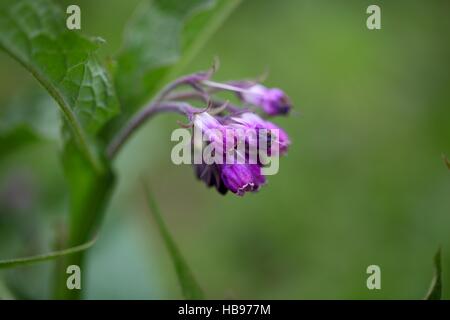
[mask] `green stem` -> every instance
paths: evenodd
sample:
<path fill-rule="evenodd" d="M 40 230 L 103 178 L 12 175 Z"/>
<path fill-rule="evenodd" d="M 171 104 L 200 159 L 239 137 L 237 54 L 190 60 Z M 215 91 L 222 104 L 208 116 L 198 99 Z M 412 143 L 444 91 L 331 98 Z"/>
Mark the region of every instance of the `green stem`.
<path fill-rule="evenodd" d="M 82 297 L 86 275 L 85 257 L 87 251 L 79 251 L 58 260 L 56 266 L 54 295 L 56 299 L 79 299 Z M 85 239 L 88 239 L 96 231 L 100 221 L 92 221 L 91 217 L 95 215 L 97 220 L 101 219 L 109 201 L 109 197 L 113 189 L 114 185 L 113 182 L 109 187 L 96 189 L 96 199 L 92 198 L 86 200 L 86 208 L 93 208 L 91 209 L 87 209 L 83 219 L 72 219 L 68 242 L 69 246 L 75 243 L 83 243 Z M 75 265 L 80 266 L 81 272 L 82 290 L 69 290 L 66 285 L 67 278 L 68 276 L 66 272 L 68 266 Z M 98 181 L 103 185 L 105 181 Z"/>
<path fill-rule="evenodd" d="M 20 258 L 16 258 L 5 260 L 0 260 L 0 269 L 13 268 L 19 266 L 23 266 L 33 264 L 39 262 L 47 261 L 52 260 L 56 258 L 69 255 L 74 254 L 78 252 L 83 251 L 91 247 L 95 243 L 96 239 L 95 238 L 85 243 L 74 247 L 55 251 L 49 253 L 41 254 L 33 256 Z"/>
<path fill-rule="evenodd" d="M 70 198 L 70 209 L 69 232 L 66 246 L 71 247 L 79 245 L 86 242 L 96 234 L 101 223 L 115 185 L 115 178 L 111 169 L 105 164 L 105 170 L 99 173 L 90 164 L 82 155 L 78 153 L 74 145 L 67 145 L 64 154 L 65 158 L 63 160 L 67 177 L 69 177 Z M 81 298 L 84 287 L 83 282 L 86 278 L 86 272 L 84 263 L 85 259 L 85 252 L 81 251 L 58 260 L 56 265 L 54 295 L 58 299 L 77 299 Z M 82 290 L 75 289 L 71 290 L 66 288 L 67 275 L 66 270 L 69 265 L 76 265 L 80 267 L 81 272 Z M 72 185 L 70 181 L 74 182 Z"/>

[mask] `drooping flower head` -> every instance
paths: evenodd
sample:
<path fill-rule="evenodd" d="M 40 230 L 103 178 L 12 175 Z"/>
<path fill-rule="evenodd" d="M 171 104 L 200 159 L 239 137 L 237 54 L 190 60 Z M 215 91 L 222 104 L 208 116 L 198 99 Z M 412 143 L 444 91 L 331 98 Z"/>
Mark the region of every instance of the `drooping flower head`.
<path fill-rule="evenodd" d="M 264 120 L 254 113 L 249 112 L 241 113 L 227 117 L 216 117 L 206 112 L 191 115 L 191 120 L 195 129 L 200 129 L 204 137 L 201 144 L 214 145 L 215 152 L 221 152 L 217 159 L 224 160 L 218 163 L 207 163 L 203 157 L 201 163 L 194 164 L 196 175 L 200 180 L 204 181 L 208 187 L 215 187 L 222 194 L 230 191 L 242 197 L 245 193 L 258 191 L 261 186 L 265 184 L 266 180 L 262 173 L 262 162 L 228 162 L 226 155 L 229 151 L 230 145 L 232 150 L 237 152 L 238 142 L 243 139 L 237 135 L 246 134 L 243 138 L 247 144 L 251 144 L 257 147 L 257 155 L 259 156 L 262 147 L 268 156 L 278 156 L 285 153 L 289 144 L 289 139 L 286 132 L 271 122 Z M 266 147 L 261 146 L 259 132 L 264 130 L 270 134 L 262 139 L 270 139 L 270 144 Z M 271 148 L 276 143 L 278 153 L 270 154 Z M 244 160 L 249 160 L 248 149 L 244 149 Z M 257 135 L 247 135 L 248 130 L 253 130 Z"/>
<path fill-rule="evenodd" d="M 290 141 L 288 135 L 283 129 L 273 123 L 262 118 L 252 111 L 239 109 L 239 106 L 221 103 L 220 100 L 216 100 L 211 96 L 218 91 L 230 91 L 235 93 L 242 101 L 259 107 L 267 115 L 274 116 L 288 113 L 291 107 L 290 99 L 278 88 L 267 88 L 259 84 L 254 84 L 244 81 L 222 83 L 206 80 L 197 81 L 194 86 L 195 94 L 182 93 L 179 97 L 199 97 L 203 100 L 208 102 L 208 108 L 200 110 L 191 106 L 177 104 L 173 108 L 187 115 L 192 126 L 194 135 L 191 143 L 194 153 L 194 168 L 197 178 L 201 180 L 209 187 L 215 187 L 219 193 L 225 194 L 229 191 L 241 197 L 248 192 L 258 191 L 266 182 L 265 174 L 271 174 L 273 157 L 278 157 L 286 154 Z M 191 80 L 188 85 L 193 85 Z"/>
<path fill-rule="evenodd" d="M 209 79 L 217 68 L 216 64 L 210 71 L 183 76 L 166 85 L 149 105 L 135 115 L 129 122 L 112 140 L 107 149 L 107 154 L 109 158 L 113 157 L 125 142 L 147 119 L 160 112 L 174 112 L 187 116 L 190 124 L 181 126 L 192 128 L 194 135 L 190 136 L 184 131 L 180 137 L 187 137 L 188 141 L 181 141 L 183 154 L 187 145 L 191 154 L 187 162 L 184 156 L 172 158 L 175 164 L 192 163 L 197 177 L 210 187 L 215 187 L 219 193 L 224 194 L 230 191 L 235 194 L 241 196 L 249 192 L 256 192 L 266 181 L 265 175 L 275 174 L 278 170 L 278 157 L 285 154 L 290 143 L 289 137 L 285 131 L 273 123 L 262 118 L 255 113 L 247 109 L 243 110 L 237 105 L 226 103 L 214 97 L 214 93 L 226 91 L 236 93 L 242 102 L 260 107 L 261 111 L 270 116 L 287 114 L 291 107 L 290 100 L 282 90 L 275 88 L 268 88 L 262 85 L 247 81 L 214 82 Z M 202 110 L 185 100 L 193 100 L 207 102 L 207 108 Z M 177 90 L 182 86 L 189 86 L 191 90 Z M 171 139 L 179 135 L 178 131 Z"/>

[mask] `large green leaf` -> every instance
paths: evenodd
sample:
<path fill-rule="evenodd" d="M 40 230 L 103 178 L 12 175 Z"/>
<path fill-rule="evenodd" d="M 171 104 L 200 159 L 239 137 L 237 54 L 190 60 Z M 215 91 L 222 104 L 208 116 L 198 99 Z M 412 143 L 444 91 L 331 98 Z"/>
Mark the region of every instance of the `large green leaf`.
<path fill-rule="evenodd" d="M 194 277 L 187 263 L 183 257 L 164 222 L 158 206 L 152 194 L 147 186 L 145 185 L 147 199 L 151 214 L 153 215 L 157 227 L 162 236 L 164 242 L 167 248 L 174 265 L 182 291 L 183 295 L 185 299 L 203 299 L 204 297 L 201 289 Z"/>
<path fill-rule="evenodd" d="M 123 48 L 118 57 L 118 64 L 116 72 L 116 85 L 125 113 L 130 114 L 145 103 L 165 81 L 178 71 L 173 66 L 180 67 L 188 61 L 215 30 L 237 4 L 240 0 L 144 0 L 126 29 Z"/>
<path fill-rule="evenodd" d="M 57 102 L 61 109 L 79 147 L 91 161 L 95 163 L 95 153 L 90 145 L 90 136 L 98 132 L 105 123 L 119 111 L 118 103 L 111 83 L 106 72 L 99 62 L 96 53 L 100 41 L 84 37 L 77 32 L 68 30 L 65 24 L 66 17 L 57 5 L 49 0 L 1 0 L 0 5 L 0 47 L 32 73 L 35 77 L 47 90 Z"/>

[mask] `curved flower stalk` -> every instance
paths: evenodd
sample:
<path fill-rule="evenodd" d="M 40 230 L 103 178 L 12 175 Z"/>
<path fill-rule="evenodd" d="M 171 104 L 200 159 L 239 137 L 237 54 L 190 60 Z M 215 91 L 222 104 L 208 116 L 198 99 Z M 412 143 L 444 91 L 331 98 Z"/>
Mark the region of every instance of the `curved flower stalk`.
<path fill-rule="evenodd" d="M 207 157 L 204 153 L 192 163 L 197 177 L 209 187 L 215 187 L 219 193 L 225 194 L 229 191 L 237 195 L 241 196 L 248 192 L 254 192 L 267 182 L 263 170 L 269 157 L 285 155 L 290 144 L 289 136 L 284 130 L 261 116 L 287 115 L 292 106 L 290 100 L 282 90 L 275 88 L 268 88 L 258 83 L 247 81 L 216 82 L 210 80 L 215 70 L 214 66 L 210 71 L 196 73 L 179 78 L 165 87 L 149 105 L 136 114 L 111 142 L 107 150 L 109 158 L 113 158 L 127 139 L 143 124 L 154 115 L 164 112 L 174 112 L 185 116 L 189 124 L 181 126 L 192 129 L 191 150 L 213 150 Z M 217 98 L 216 93 L 225 91 L 235 93 L 244 106 L 240 106 L 225 102 Z M 196 99 L 208 105 L 205 109 L 197 108 L 188 102 Z M 186 91 L 179 91 L 181 86 L 189 87 Z M 253 111 L 248 106 L 253 106 L 257 109 Z M 263 115 L 258 115 L 255 111 L 259 111 Z M 200 140 L 195 139 L 200 136 Z"/>

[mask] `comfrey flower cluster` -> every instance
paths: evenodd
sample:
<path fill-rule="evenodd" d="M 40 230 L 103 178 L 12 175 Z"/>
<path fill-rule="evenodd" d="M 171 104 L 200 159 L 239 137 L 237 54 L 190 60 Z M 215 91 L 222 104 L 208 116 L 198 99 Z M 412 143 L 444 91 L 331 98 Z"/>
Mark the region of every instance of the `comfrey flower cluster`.
<path fill-rule="evenodd" d="M 266 182 L 265 175 L 273 174 L 278 171 L 278 166 L 274 166 L 274 157 L 277 161 L 279 156 L 286 153 L 289 143 L 289 138 L 283 130 L 272 123 L 263 119 L 255 113 L 247 111 L 226 116 L 214 116 L 205 111 L 191 115 L 194 134 L 192 140 L 194 155 L 194 167 L 198 178 L 202 180 L 209 186 L 214 186 L 220 193 L 225 194 L 228 190 L 240 196 L 250 191 L 256 191 Z M 264 169 L 273 169 L 264 171 Z"/>
<path fill-rule="evenodd" d="M 285 131 L 265 118 L 288 114 L 291 108 L 290 100 L 282 90 L 275 88 L 268 88 L 257 82 L 247 81 L 216 82 L 210 80 L 213 70 L 181 77 L 163 89 L 150 105 L 137 115 L 110 146 L 109 151 L 110 156 L 114 155 L 125 139 L 142 123 L 148 118 L 159 112 L 175 112 L 185 115 L 190 123 L 181 125 L 186 129 L 191 129 L 193 136 L 189 136 L 188 144 L 185 140 L 177 150 L 183 150 L 183 161 L 174 160 L 173 156 L 175 148 L 172 152 L 172 158 L 175 163 L 192 163 L 197 177 L 210 187 L 215 187 L 219 193 L 225 194 L 229 191 L 242 197 L 246 192 L 255 192 L 266 183 L 266 175 L 274 174 L 278 169 L 270 171 L 272 161 L 287 152 L 290 141 Z M 216 94 L 225 91 L 232 92 L 244 106 L 240 106 L 219 100 Z M 187 101 L 199 101 L 208 107 L 202 109 L 195 107 Z M 188 86 L 190 90 L 184 91 L 177 90 L 181 86 Z"/>

